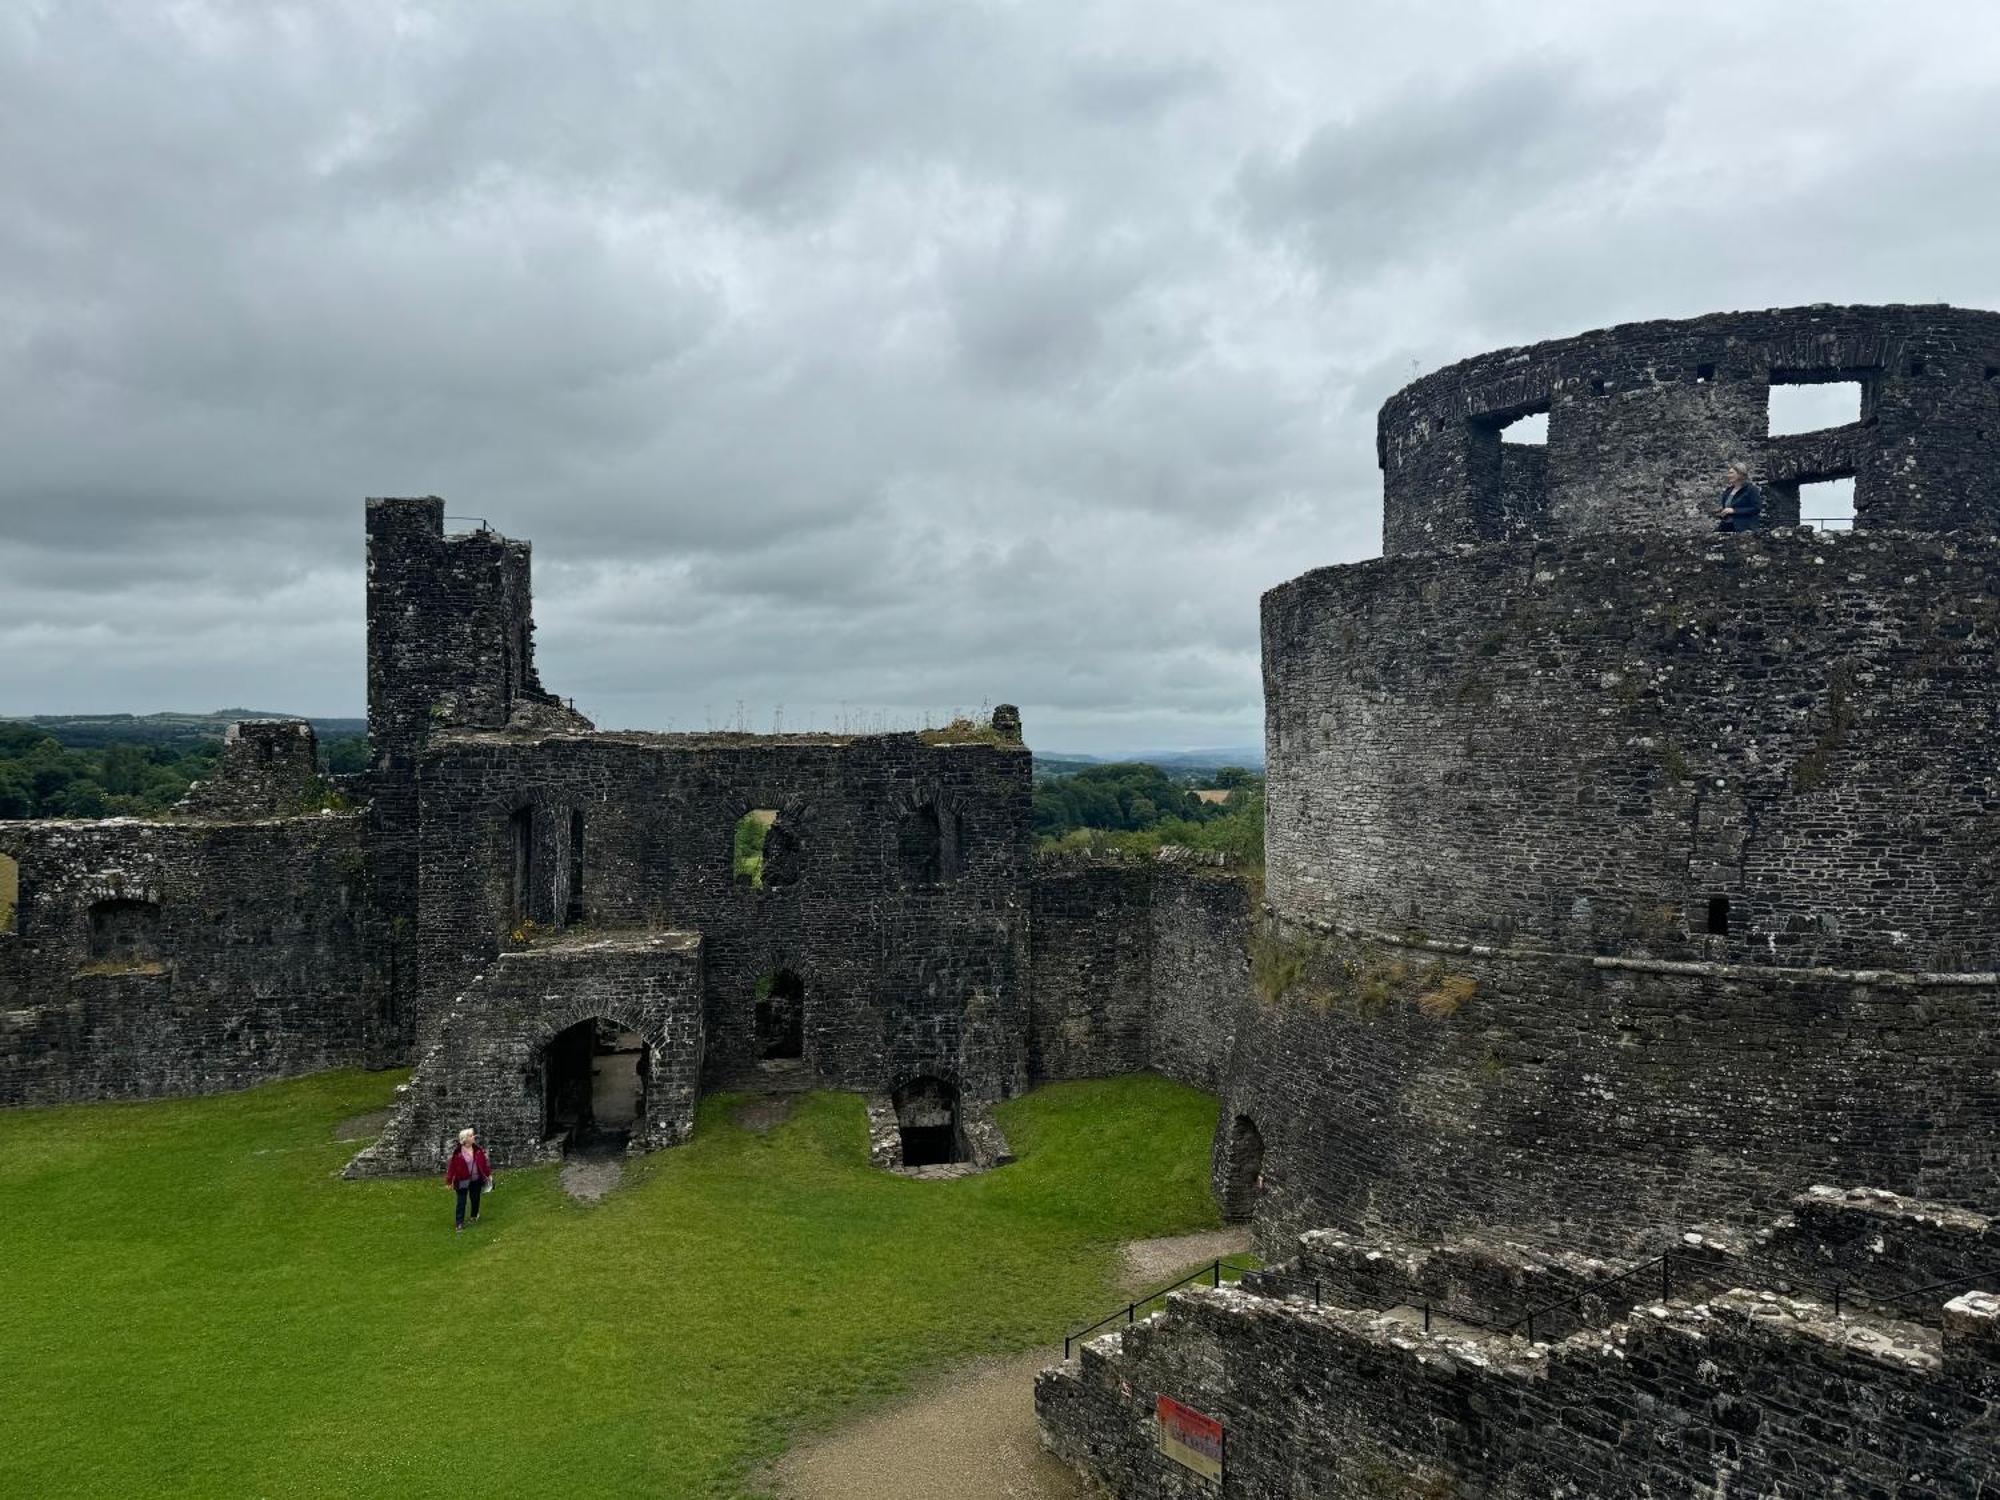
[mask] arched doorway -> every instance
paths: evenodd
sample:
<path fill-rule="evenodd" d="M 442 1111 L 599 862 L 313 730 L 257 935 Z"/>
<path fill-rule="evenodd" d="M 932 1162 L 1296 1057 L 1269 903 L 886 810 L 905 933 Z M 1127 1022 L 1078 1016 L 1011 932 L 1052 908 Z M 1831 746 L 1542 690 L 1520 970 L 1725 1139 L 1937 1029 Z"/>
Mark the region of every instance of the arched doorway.
<path fill-rule="evenodd" d="M 922 1077 L 905 1084 L 894 1095 L 902 1152 L 902 1164 L 906 1167 L 939 1165 L 966 1161 L 969 1154 L 960 1128 L 957 1087 L 937 1077 Z"/>
<path fill-rule="evenodd" d="M 553 1036 L 542 1050 L 544 1118 L 543 1140 L 563 1142 L 566 1147 L 602 1144 L 624 1146 L 638 1130 L 644 1115 L 651 1052 L 642 1035 L 601 1016 L 579 1021 Z"/>
<path fill-rule="evenodd" d="M 805 987 L 801 976 L 789 969 L 780 969 L 759 978 L 755 1014 L 755 1041 L 758 1058 L 766 1060 L 800 1059 L 803 1053 Z"/>
<path fill-rule="evenodd" d="M 1249 1221 L 1253 1216 L 1260 1187 L 1264 1156 L 1264 1142 L 1258 1127 L 1249 1116 L 1237 1115 L 1230 1128 L 1221 1207 L 1225 1220 L 1233 1222 Z"/>

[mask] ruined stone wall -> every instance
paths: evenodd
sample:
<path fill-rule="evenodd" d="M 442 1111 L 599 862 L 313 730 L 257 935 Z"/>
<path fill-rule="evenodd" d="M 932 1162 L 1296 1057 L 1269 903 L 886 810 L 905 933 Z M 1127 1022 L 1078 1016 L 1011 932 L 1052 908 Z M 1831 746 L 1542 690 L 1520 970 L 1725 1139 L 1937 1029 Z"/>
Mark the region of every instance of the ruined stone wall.
<path fill-rule="evenodd" d="M 0 932 L 0 1105 L 45 1104 L 214 1092 L 364 1060 L 372 1019 L 367 999 L 367 961 L 360 935 L 364 838 L 360 814 L 327 814 L 243 822 L 194 820 L 0 823 L 0 851 L 19 862 L 19 905 L 14 932 Z"/>
<path fill-rule="evenodd" d="M 175 809 L 179 815 L 220 819 L 242 819 L 316 812 L 336 801 L 331 784 L 323 778 L 318 768 L 316 736 L 310 724 L 301 720 L 244 720 L 229 725 L 216 771 L 209 779 L 193 783 Z"/>
<path fill-rule="evenodd" d="M 541 926 L 570 924 L 574 906 L 584 927 L 656 927 L 700 932 L 704 943 L 708 1085 L 720 1087 L 753 1071 L 759 1055 L 754 1023 L 758 978 L 788 968 L 804 982 L 804 1065 L 825 1086 L 891 1091 L 919 1075 L 938 1074 L 972 1098 L 1005 1098 L 1026 1087 L 1028 1018 L 1029 756 L 1017 745 L 925 743 L 917 737 L 458 734 L 435 741 L 422 766 L 420 944 L 426 1014 L 439 1017 L 509 942 L 516 815 L 533 835 L 525 914 Z M 733 873 L 736 823 L 755 808 L 776 810 L 761 889 Z M 572 887 L 572 835 L 582 817 L 582 889 Z"/>
<path fill-rule="evenodd" d="M 1870 975 L 1421 946 L 1329 936 L 1296 925 L 1269 939 L 1268 971 L 1295 964 L 1297 977 L 1275 1002 L 1260 998 L 1246 1010 L 1226 1078 L 1217 1190 L 1230 1179 L 1228 1124 L 1242 1115 L 1261 1133 L 1263 1188 L 1255 1206 L 1258 1242 L 1268 1252 L 1319 1226 L 1435 1241 L 1464 1232 L 1622 1253 L 1663 1221 L 1763 1222 L 1812 1182 L 1860 1181 L 1969 1208 L 2000 1201 L 2000 1160 L 1990 1147 L 1994 1076 L 2000 1068 L 2000 979 Z"/>
<path fill-rule="evenodd" d="M 595 1017 L 629 1029 L 644 1041 L 642 1108 L 630 1148 L 648 1150 L 682 1143 L 693 1129 L 703 1058 L 701 942 L 694 934 L 634 932 L 577 935 L 530 949 L 502 954 L 437 1021 L 434 1038 L 387 1129 L 347 1168 L 350 1176 L 406 1171 L 442 1171 L 462 1127 L 476 1127 L 494 1165 L 516 1166 L 560 1156 L 560 1147 L 544 1143 L 545 1047 L 563 1029 Z"/>
<path fill-rule="evenodd" d="M 1031 1073 L 1036 1082 L 1154 1070 L 1201 1089 L 1217 1090 L 1249 986 L 1250 886 L 1239 873 L 1166 862 L 1057 860 L 1041 862 L 1034 877 L 1033 1000 L 1029 1046 Z"/>
<path fill-rule="evenodd" d="M 1422 377 L 1386 402 L 1378 426 L 1378 457 L 1384 472 L 1384 552 L 1392 556 L 1459 543 L 1613 530 L 1709 531 L 1726 461 L 1745 458 L 1767 490 L 1774 521 L 1797 521 L 1799 484 L 1853 477 L 1857 526 L 1940 531 L 2000 527 L 2000 314 L 1939 307 L 1837 307 L 1825 306 L 1624 325 L 1569 339 L 1483 354 Z M 1773 384 L 1851 381 L 1861 386 L 1857 420 L 1814 433 L 1770 437 L 1769 392 Z M 1525 415 L 1548 413 L 1546 446 L 1506 442 L 1501 429 Z"/>
<path fill-rule="evenodd" d="M 1833 1317 L 1825 1303 L 1734 1291 L 1637 1307 L 1621 1322 L 1538 1344 L 1377 1311 L 1267 1298 L 1228 1287 L 1175 1293 L 1163 1315 L 1084 1345 L 1078 1360 L 1040 1375 L 1035 1401 L 1044 1446 L 1123 1500 L 1314 1495 L 1330 1500 L 1672 1496 L 1858 1497 L 1908 1494 L 1974 1500 L 1987 1492 L 2000 1452 L 1984 1414 L 2000 1391 L 2000 1297 L 1968 1293 L 1945 1308 L 1942 1334 L 1913 1324 Z M 1224 1474 L 1219 1487 L 1184 1470 L 1159 1450 L 1154 1403 L 1164 1394 L 1223 1423 Z"/>
<path fill-rule="evenodd" d="M 2000 967 L 2000 773 L 1992 749 L 2000 718 L 2000 545 L 1992 536 L 1783 532 L 1708 539 L 1610 534 L 1392 559 L 1312 572 L 1267 594 L 1263 603 L 1271 898 L 1282 914 L 1433 935 L 1730 962 L 1957 969 Z"/>
<path fill-rule="evenodd" d="M 1031 1075 L 1037 1082 L 1094 1077 L 1144 1070 L 1150 1061 L 1148 1012 L 1153 1001 L 1152 911 L 1154 868 L 1138 861 L 1107 863 L 1067 860 L 1041 863 L 1035 871 L 1032 900 L 1033 994 L 1029 1049 Z"/>
<path fill-rule="evenodd" d="M 447 532 L 442 498 L 420 497 L 367 500 L 367 686 L 371 767 L 358 790 L 368 801 L 370 824 L 365 927 L 380 979 L 376 1000 L 385 1062 L 406 1055 L 415 1038 L 419 859 L 417 767 L 431 734 L 458 727 L 503 727 L 511 722 L 589 726 L 542 687 L 535 665 L 530 546 L 468 520 L 469 531 Z"/>
<path fill-rule="evenodd" d="M 1236 871 L 1170 866 L 1160 869 L 1154 884 L 1151 914 L 1152 958 L 1150 991 L 1148 1065 L 1169 1077 L 1207 1091 L 1219 1092 L 1241 1019 L 1252 998 L 1249 963 L 1255 883 Z"/>

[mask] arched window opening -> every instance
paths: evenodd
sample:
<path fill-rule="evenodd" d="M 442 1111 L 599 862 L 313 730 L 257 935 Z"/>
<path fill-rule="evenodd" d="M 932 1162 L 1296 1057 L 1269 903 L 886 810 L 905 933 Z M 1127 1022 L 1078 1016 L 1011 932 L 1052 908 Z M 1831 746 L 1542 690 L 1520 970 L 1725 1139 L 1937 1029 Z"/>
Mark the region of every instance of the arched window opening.
<path fill-rule="evenodd" d="M 958 1091 L 952 1084 L 932 1076 L 913 1080 L 894 1094 L 904 1167 L 950 1164 L 967 1161 L 970 1153 L 960 1127 Z"/>
<path fill-rule="evenodd" d="M 631 1139 L 643 1118 L 650 1067 L 650 1051 L 641 1035 L 603 1017 L 585 1018 L 553 1036 L 543 1048 L 544 1140 L 562 1143 L 566 1149 L 595 1146 L 622 1147 Z"/>
<path fill-rule="evenodd" d="M 569 839 L 569 876 L 568 893 L 565 911 L 565 924 L 579 923 L 584 918 L 585 815 L 582 809 L 573 809 L 570 816 Z"/>
<path fill-rule="evenodd" d="M 11 856 L 0 854 L 0 935 L 16 934 L 19 930 L 19 863 Z"/>
<path fill-rule="evenodd" d="M 508 827 L 509 889 L 508 913 L 510 924 L 517 927 L 532 917 L 531 903 L 534 875 L 534 813 L 532 807 L 522 807 L 510 816 Z"/>
<path fill-rule="evenodd" d="M 770 833 L 779 818 L 775 809 L 751 809 L 739 819 L 734 832 L 732 867 L 734 880 L 738 884 L 761 889 L 765 884 L 765 855 Z"/>
<path fill-rule="evenodd" d="M 940 884 L 945 877 L 945 857 L 943 828 L 938 809 L 934 804 L 926 803 L 905 814 L 898 829 L 898 855 L 902 879 L 906 885 L 923 886 Z"/>
<path fill-rule="evenodd" d="M 1262 1185 L 1264 1142 L 1258 1127 L 1250 1117 L 1238 1115 L 1233 1121 L 1230 1132 L 1221 1207 L 1225 1221 L 1246 1222 L 1252 1218 Z"/>
<path fill-rule="evenodd" d="M 160 907 L 151 901 L 125 898 L 112 898 L 95 902 L 89 909 L 89 957 L 92 962 L 113 965 L 140 965 L 158 961 L 160 954 Z"/>
<path fill-rule="evenodd" d="M 796 1059 L 803 1057 L 805 987 L 799 975 L 788 969 L 781 969 L 758 978 L 755 1008 L 755 1042 L 759 1058 L 767 1060 Z"/>

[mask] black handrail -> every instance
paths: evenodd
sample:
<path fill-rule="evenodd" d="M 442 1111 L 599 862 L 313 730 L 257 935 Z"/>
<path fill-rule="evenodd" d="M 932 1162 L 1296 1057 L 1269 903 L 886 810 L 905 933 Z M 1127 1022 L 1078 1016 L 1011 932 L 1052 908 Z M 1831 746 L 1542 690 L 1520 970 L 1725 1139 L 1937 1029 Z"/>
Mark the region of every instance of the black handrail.
<path fill-rule="evenodd" d="M 1972 1273 L 1968 1275 L 1899 1293 L 1893 1296 L 1875 1299 L 1885 1305 L 1918 1296 L 1966 1285 L 1972 1282 L 2000 1276 L 2000 1265 Z"/>
<path fill-rule="evenodd" d="M 443 515 L 441 519 L 445 522 L 475 522 L 480 531 L 488 531 L 492 529 L 487 519 L 482 517 L 455 515 Z"/>
<path fill-rule="evenodd" d="M 1136 1321 L 1136 1309 L 1165 1296 L 1169 1293 L 1205 1276 L 1210 1277 L 1212 1286 L 1219 1288 L 1223 1270 L 1235 1271 L 1239 1277 L 1256 1269 L 1240 1266 L 1218 1258 L 1207 1266 L 1198 1268 L 1172 1283 L 1133 1301 L 1087 1327 L 1065 1336 L 1064 1359 L 1069 1359 L 1072 1345 L 1124 1315 L 1128 1326 Z"/>

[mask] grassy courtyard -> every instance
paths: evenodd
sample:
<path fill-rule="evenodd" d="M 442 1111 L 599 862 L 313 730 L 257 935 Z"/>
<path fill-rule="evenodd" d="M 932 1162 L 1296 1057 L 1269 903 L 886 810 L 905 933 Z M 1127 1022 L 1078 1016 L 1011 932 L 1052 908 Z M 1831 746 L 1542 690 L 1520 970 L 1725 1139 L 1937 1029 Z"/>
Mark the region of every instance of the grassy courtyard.
<path fill-rule="evenodd" d="M 1215 1100 L 1152 1076 L 1053 1086 L 999 1110 L 1020 1162 L 958 1183 L 909 1182 L 867 1168 L 862 1103 L 855 1096 L 811 1095 L 767 1135 L 737 1127 L 726 1096 L 705 1101 L 694 1142 L 637 1163 L 614 1194 L 588 1208 L 565 1197 L 551 1168 L 501 1174 L 485 1225 L 455 1237 L 447 1191 L 429 1181 L 342 1182 L 335 1174 L 355 1146 L 332 1139 L 338 1121 L 387 1103 L 398 1076 L 341 1072 L 212 1099 L 0 1113 L 0 1496 L 731 1495 L 794 1434 L 888 1392 L 926 1365 L 1041 1343 L 1109 1306 L 1117 1242 L 1213 1225 L 1206 1164 Z"/>

